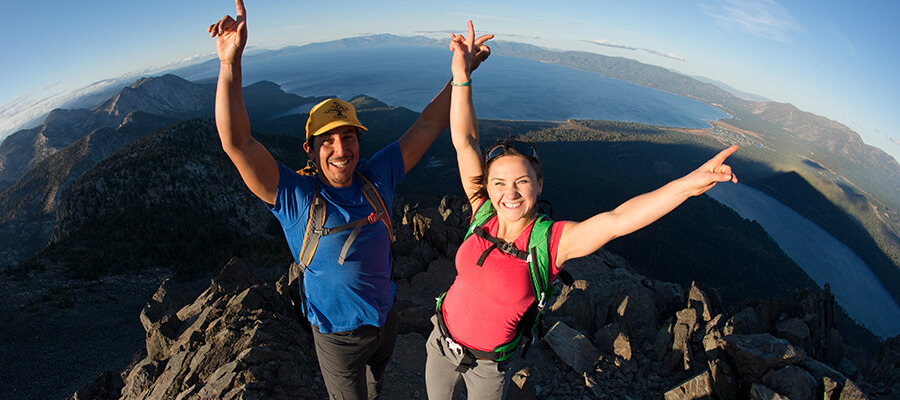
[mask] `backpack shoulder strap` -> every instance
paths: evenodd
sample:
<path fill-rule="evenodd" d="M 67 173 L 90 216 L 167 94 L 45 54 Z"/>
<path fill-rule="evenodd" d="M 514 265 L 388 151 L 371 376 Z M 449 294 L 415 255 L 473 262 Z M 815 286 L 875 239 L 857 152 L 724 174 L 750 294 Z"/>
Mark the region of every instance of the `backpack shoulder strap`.
<path fill-rule="evenodd" d="M 550 286 L 549 278 L 551 269 L 550 262 L 550 240 L 551 232 L 554 221 L 544 214 L 539 214 L 532 227 L 527 248 L 529 253 L 528 264 L 533 286 L 535 290 L 535 300 L 542 311 L 544 303 L 549 295 L 548 291 Z"/>
<path fill-rule="evenodd" d="M 326 203 L 319 193 L 320 189 L 317 178 L 313 175 L 313 200 L 310 205 L 307 224 L 301 248 L 299 259 L 300 276 L 311 261 L 316 249 L 319 239 L 327 233 L 324 232 L 325 210 Z"/>
<path fill-rule="evenodd" d="M 470 225 L 464 237 L 464 240 L 468 238 L 476 229 L 482 226 L 494 216 L 496 215 L 496 211 L 488 198 L 484 198 L 473 213 Z"/>
<path fill-rule="evenodd" d="M 386 208 L 385 204 L 382 197 L 375 187 L 362 173 L 355 171 L 355 176 L 359 178 L 363 193 L 364 196 L 373 208 L 377 217 L 379 218 L 386 227 L 391 238 L 393 238 L 393 233 L 390 213 Z"/>

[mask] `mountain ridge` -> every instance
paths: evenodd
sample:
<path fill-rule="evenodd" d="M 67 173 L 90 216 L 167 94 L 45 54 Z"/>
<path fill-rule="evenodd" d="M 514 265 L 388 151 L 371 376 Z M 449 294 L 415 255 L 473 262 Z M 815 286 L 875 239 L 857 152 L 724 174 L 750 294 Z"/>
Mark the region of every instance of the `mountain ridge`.
<path fill-rule="evenodd" d="M 196 85 L 172 74 L 166 74 L 158 77 L 147 77 L 139 79 L 129 86 L 124 88 L 108 100 L 92 109 L 95 113 L 110 115 L 111 119 L 107 125 L 114 125 L 131 112 L 138 110 L 150 114 L 165 115 L 183 119 L 198 115 L 209 115 L 213 110 L 214 105 L 210 97 L 210 93 L 214 94 L 214 87 Z"/>
<path fill-rule="evenodd" d="M 0 265 L 16 265 L 49 243 L 53 226 L 56 220 L 56 201 L 62 191 L 84 173 L 123 147 L 152 132 L 166 127 L 186 118 L 213 116 L 214 87 L 190 82 L 174 75 L 165 75 L 161 77 L 140 79 L 91 110 L 55 110 L 39 128 L 20 131 L 6 139 L 0 147 L 0 167 L 15 163 L 29 168 L 0 168 L 0 233 L 11 238 L 0 245 Z M 270 82 L 259 82 L 245 88 L 248 109 L 253 120 L 262 120 L 319 98 L 306 98 L 286 93 Z"/>
<path fill-rule="evenodd" d="M 4 191 L 23 175 L 26 170 L 52 154 L 71 144 L 95 130 L 104 127 L 115 128 L 122 124 L 131 112 L 136 111 L 178 118 L 193 116 L 211 115 L 214 88 L 198 86 L 178 85 L 184 80 L 173 75 L 166 75 L 157 79 L 140 79 L 130 86 L 123 89 L 107 101 L 92 109 L 64 110 L 59 109 L 52 111 L 38 128 L 16 132 L 17 141 L 4 140 L 0 146 L 0 192 Z M 172 93 L 177 93 L 176 101 L 169 101 Z M 164 90 L 163 86 L 172 89 L 177 87 L 180 91 Z"/>

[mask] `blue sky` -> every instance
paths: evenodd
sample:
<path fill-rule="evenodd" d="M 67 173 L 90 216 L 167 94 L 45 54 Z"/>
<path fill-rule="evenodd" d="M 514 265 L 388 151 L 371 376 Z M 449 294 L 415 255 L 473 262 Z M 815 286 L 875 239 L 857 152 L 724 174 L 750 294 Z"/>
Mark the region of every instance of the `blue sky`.
<path fill-rule="evenodd" d="M 550 48 L 580 50 L 631 58 L 691 75 L 707 77 L 778 102 L 785 102 L 844 124 L 859 133 L 867 144 L 878 146 L 900 160 L 900 144 L 890 142 L 889 137 L 900 142 L 900 46 L 896 42 L 900 35 L 900 3 L 879 0 L 858 2 L 823 0 L 818 2 L 727 0 L 670 1 L 461 1 L 451 2 L 391 1 L 300 2 L 283 0 L 247 1 L 251 46 L 275 48 L 376 33 L 447 35 L 446 31 L 463 31 L 466 19 L 473 19 L 477 32 L 494 33 L 498 39 L 526 42 Z M 33 0 L 7 3 L 0 32 L 4 40 L 4 62 L 0 63 L 0 129 L 5 129 L 16 114 L 45 107 L 72 91 L 99 81 L 191 59 L 211 56 L 214 46 L 205 29 L 226 14 L 235 13 L 232 0 L 161 0 L 150 2 L 99 0 L 80 1 Z"/>

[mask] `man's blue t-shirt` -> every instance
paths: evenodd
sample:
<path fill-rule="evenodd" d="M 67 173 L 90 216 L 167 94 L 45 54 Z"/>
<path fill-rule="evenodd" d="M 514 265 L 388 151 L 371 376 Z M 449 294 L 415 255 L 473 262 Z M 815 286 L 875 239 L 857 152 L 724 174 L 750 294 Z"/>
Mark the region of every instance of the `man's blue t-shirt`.
<path fill-rule="evenodd" d="M 341 332 L 355 329 L 363 325 L 382 326 L 393 304 L 395 287 L 391 279 L 390 233 L 382 222 L 364 225 L 350 248 L 343 265 L 338 263 L 338 257 L 350 230 L 321 237 L 313 259 L 305 271 L 303 284 L 306 297 L 309 321 L 323 333 Z M 270 208 L 281 224 L 294 259 L 298 262 L 313 196 L 315 176 L 303 176 L 279 163 L 280 180 L 275 205 Z M 395 142 L 379 151 L 369 160 L 359 160 L 356 170 L 370 180 L 383 199 L 389 213 L 392 207 L 394 189 L 405 174 L 403 160 L 399 145 Z M 351 186 L 344 188 L 330 187 L 319 182 L 320 194 L 326 201 L 326 217 L 324 227 L 329 228 L 364 218 L 374 211 L 372 206 L 364 197 L 359 179 L 353 178 Z"/>

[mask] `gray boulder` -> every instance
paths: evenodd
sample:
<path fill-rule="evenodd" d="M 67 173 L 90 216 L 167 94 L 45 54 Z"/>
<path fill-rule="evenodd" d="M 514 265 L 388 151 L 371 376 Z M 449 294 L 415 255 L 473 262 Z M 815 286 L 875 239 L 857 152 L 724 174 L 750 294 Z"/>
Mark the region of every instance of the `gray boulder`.
<path fill-rule="evenodd" d="M 563 322 L 558 322 L 552 326 L 545 336 L 545 340 L 561 360 L 563 360 L 567 365 L 580 374 L 587 373 L 593 371 L 594 365 L 601 356 L 599 350 L 587 339 L 583 333 L 571 328 Z"/>
<path fill-rule="evenodd" d="M 793 400 L 813 400 L 816 396 L 816 391 L 819 383 L 808 372 L 797 366 L 789 365 L 786 367 L 766 373 L 762 378 L 762 382 L 779 393 L 781 393 Z"/>
<path fill-rule="evenodd" d="M 729 335 L 722 338 L 725 350 L 737 367 L 740 373 L 749 375 L 758 378 L 773 368 L 778 368 L 802 361 L 806 356 L 803 350 L 792 345 L 785 340 L 777 338 L 768 334 L 755 334 L 753 335 Z"/>

